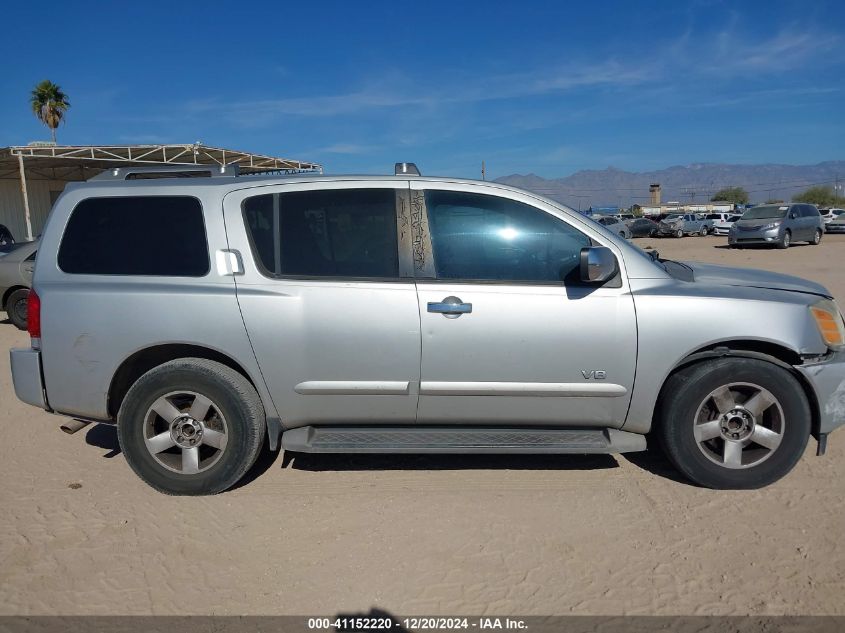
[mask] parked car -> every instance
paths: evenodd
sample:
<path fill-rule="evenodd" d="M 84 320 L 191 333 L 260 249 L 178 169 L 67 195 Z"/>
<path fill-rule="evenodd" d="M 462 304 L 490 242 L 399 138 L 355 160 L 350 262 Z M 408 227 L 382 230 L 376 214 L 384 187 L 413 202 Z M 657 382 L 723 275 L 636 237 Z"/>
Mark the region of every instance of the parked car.
<path fill-rule="evenodd" d="M 671 216 L 680 215 L 677 213 L 662 213 L 660 214 L 647 216 L 652 220 L 658 223 L 662 221 Z"/>
<path fill-rule="evenodd" d="M 737 214 L 729 216 L 723 220 L 715 221 L 714 222 L 711 232 L 716 235 L 728 235 L 730 228 L 733 224 L 735 222 L 741 218 L 741 215 Z"/>
<path fill-rule="evenodd" d="M 213 494 L 233 486 L 252 466 L 264 441 L 297 453 L 611 453 L 643 450 L 652 430 L 680 472 L 702 485 L 717 488 L 758 488 L 785 476 L 802 456 L 811 433 L 823 452 L 828 434 L 845 423 L 841 402 L 845 367 L 845 323 L 829 290 L 817 283 L 769 272 L 660 259 L 630 244 L 617 233 L 548 198 L 497 183 L 420 176 L 414 165 L 402 164 L 392 176 L 226 176 L 153 179 L 162 169 L 121 168 L 65 188 L 44 231 L 27 308 L 31 346 L 10 351 L 15 394 L 24 402 L 77 420 L 64 423 L 73 432 L 89 421 L 116 423 L 121 450 L 133 470 L 152 487 L 171 494 Z M 701 319 L 702 314 L 730 314 L 730 319 Z M 155 248 L 137 235 L 156 234 Z"/>
<path fill-rule="evenodd" d="M 845 213 L 845 209 L 837 208 L 826 208 L 824 209 L 819 209 L 820 214 L 822 217 L 826 226 L 835 219 L 841 215 Z"/>
<path fill-rule="evenodd" d="M 594 219 L 595 221 L 604 226 L 609 230 L 614 232 L 626 239 L 631 238 L 631 232 L 625 223 L 613 216 L 602 216 Z"/>
<path fill-rule="evenodd" d="M 612 216 L 621 221 L 626 222 L 626 221 L 635 219 L 637 217 L 633 214 L 625 213 L 617 213 Z"/>
<path fill-rule="evenodd" d="M 0 224 L 0 247 L 7 247 L 15 243 L 15 240 L 10 230 L 4 225 Z"/>
<path fill-rule="evenodd" d="M 713 225 L 719 222 L 725 222 L 729 220 L 729 218 L 735 215 L 741 215 L 734 211 L 730 212 L 715 212 L 706 214 L 705 219 L 710 220 Z"/>
<path fill-rule="evenodd" d="M 829 223 L 825 225 L 825 231 L 829 233 L 845 233 L 845 213 L 843 213 L 838 215 Z"/>
<path fill-rule="evenodd" d="M 819 245 L 823 234 L 823 221 L 815 205 L 794 203 L 781 205 L 777 204 L 761 205 L 749 209 L 729 229 L 729 244 L 732 248 L 752 244 L 771 244 L 783 249 L 787 248 L 795 241 L 806 241 L 814 245 Z"/>
<path fill-rule="evenodd" d="M 658 224 L 651 220 L 646 218 L 636 218 L 638 219 L 629 220 L 626 224 L 630 232 L 632 237 L 656 237 L 658 230 Z"/>
<path fill-rule="evenodd" d="M 708 234 L 709 224 L 704 220 L 700 219 L 694 214 L 677 214 L 669 216 L 658 224 L 658 235 L 663 236 L 667 236 L 682 237 L 686 235 L 699 235 L 704 236 Z"/>
<path fill-rule="evenodd" d="M 20 242 L 10 246 L 9 251 L 0 255 L 0 305 L 6 312 L 10 321 L 17 327 L 23 330 L 27 329 L 27 301 L 31 285 L 35 260 L 38 247 L 38 241 Z"/>

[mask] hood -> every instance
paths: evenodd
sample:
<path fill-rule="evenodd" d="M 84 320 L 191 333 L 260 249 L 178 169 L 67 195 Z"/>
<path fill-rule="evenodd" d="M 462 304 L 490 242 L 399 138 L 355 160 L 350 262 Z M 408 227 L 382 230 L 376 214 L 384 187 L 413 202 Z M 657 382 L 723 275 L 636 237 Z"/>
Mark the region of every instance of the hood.
<path fill-rule="evenodd" d="M 729 286 L 770 289 L 806 293 L 831 298 L 831 293 L 822 285 L 802 278 L 756 269 L 739 268 L 694 262 L 683 262 L 692 269 L 696 282 L 708 283 Z"/>

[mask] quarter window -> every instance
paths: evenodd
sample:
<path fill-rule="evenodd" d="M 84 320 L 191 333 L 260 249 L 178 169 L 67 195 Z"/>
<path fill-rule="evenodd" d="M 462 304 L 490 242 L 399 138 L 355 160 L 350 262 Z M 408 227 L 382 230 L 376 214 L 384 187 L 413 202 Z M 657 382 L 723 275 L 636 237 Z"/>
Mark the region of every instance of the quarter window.
<path fill-rule="evenodd" d="M 80 274 L 201 277 L 208 273 L 210 266 L 202 208 L 197 198 L 180 196 L 92 197 L 79 203 L 70 215 L 58 253 L 58 266 L 66 273 Z"/>
<path fill-rule="evenodd" d="M 538 282 L 543 283 L 565 281 L 578 271 L 581 249 L 592 244 L 588 237 L 561 220 L 527 204 L 495 196 L 462 192 L 430 190 L 425 193 L 437 277 L 447 279 Z"/>
<path fill-rule="evenodd" d="M 243 214 L 252 242 L 257 262 L 266 274 L 273 276 L 302 276 L 368 278 L 395 278 L 399 277 L 395 196 L 394 189 L 345 189 L 267 194 L 247 198 L 243 204 Z"/>

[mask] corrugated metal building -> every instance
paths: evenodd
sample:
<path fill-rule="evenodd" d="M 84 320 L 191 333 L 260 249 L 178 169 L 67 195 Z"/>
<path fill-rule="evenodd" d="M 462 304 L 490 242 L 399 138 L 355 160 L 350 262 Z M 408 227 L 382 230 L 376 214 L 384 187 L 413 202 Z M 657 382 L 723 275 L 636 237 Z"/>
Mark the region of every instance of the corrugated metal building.
<path fill-rule="evenodd" d="M 83 181 L 103 171 L 114 167 L 168 165 L 214 165 L 237 164 L 243 173 L 281 172 L 285 173 L 322 171 L 322 166 L 315 163 L 267 156 L 220 148 L 209 147 L 198 143 L 181 145 L 87 146 L 59 146 L 51 144 L 38 144 L 0 148 L 0 223 L 6 226 L 18 241 L 31 239 L 40 233 L 54 203 L 68 182 Z"/>

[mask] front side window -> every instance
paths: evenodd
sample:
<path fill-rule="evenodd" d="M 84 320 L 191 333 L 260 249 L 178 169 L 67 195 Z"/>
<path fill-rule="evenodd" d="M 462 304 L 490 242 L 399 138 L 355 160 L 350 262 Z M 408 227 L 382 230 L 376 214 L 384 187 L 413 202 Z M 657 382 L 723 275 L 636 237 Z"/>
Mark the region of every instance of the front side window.
<path fill-rule="evenodd" d="M 207 242 L 201 204 L 196 198 L 183 196 L 133 196 L 92 198 L 81 201 L 72 212 L 64 232 L 58 254 L 58 265 L 63 272 L 74 274 L 202 277 L 206 275 L 210 268 Z"/>
<path fill-rule="evenodd" d="M 496 196 L 462 192 L 428 190 L 425 195 L 437 278 L 486 281 L 559 282 L 577 277 L 581 249 L 591 245 L 590 238 L 565 222 L 532 206 Z"/>
<path fill-rule="evenodd" d="M 348 189 L 344 190 L 324 190 L 267 194 L 247 198 L 243 204 L 243 214 L 257 261 L 265 274 L 278 277 L 289 276 L 343 277 L 358 278 L 399 278 L 395 196 L 394 189 Z"/>

